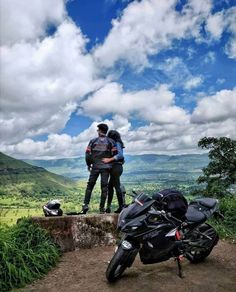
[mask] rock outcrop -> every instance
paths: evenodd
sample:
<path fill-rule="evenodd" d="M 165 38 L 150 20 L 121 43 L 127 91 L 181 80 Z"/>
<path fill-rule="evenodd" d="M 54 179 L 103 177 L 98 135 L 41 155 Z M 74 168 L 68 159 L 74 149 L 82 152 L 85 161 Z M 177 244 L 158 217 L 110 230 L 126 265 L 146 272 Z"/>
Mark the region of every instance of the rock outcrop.
<path fill-rule="evenodd" d="M 32 220 L 43 228 L 47 230 L 54 240 L 60 247 L 61 251 L 70 251 L 81 248 L 91 248 L 95 246 L 102 246 L 111 245 L 115 244 L 117 236 L 116 229 L 117 222 L 118 216 L 115 214 L 98 214 L 96 215 L 80 215 L 72 216 L 50 217 L 33 217 Z"/>

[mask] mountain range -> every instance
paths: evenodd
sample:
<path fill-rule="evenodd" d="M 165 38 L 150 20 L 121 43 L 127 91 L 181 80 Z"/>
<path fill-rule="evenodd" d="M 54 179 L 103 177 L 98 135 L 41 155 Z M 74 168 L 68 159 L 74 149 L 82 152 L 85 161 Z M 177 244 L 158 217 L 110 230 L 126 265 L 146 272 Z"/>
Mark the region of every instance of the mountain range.
<path fill-rule="evenodd" d="M 166 155 L 147 154 L 143 155 L 126 155 L 125 159 L 124 170 L 122 177 L 122 180 L 126 182 L 148 181 L 167 180 L 175 180 L 179 181 L 194 180 L 201 174 L 201 169 L 207 165 L 209 161 L 207 154 L 176 155 L 170 156 Z M 88 176 L 87 168 L 85 162 L 84 157 L 78 157 L 76 158 L 71 158 L 47 160 L 25 160 L 26 162 L 36 166 L 45 168 L 50 171 L 73 179 L 75 180 L 86 179 Z"/>
<path fill-rule="evenodd" d="M 75 191 L 78 186 L 77 181 L 83 181 L 87 179 L 89 174 L 85 162 L 84 157 L 56 159 L 50 160 L 19 160 L 4 154 L 0 152 L 0 195 L 17 194 L 28 196 L 45 196 L 54 194 L 63 195 Z M 147 184 L 158 184 L 163 187 L 174 187 L 178 185 L 179 187 L 192 186 L 196 183 L 196 179 L 201 173 L 201 169 L 209 163 L 208 154 L 198 155 L 199 154 L 171 156 L 165 155 L 147 154 L 145 155 L 126 155 L 124 167 L 124 171 L 122 177 L 122 183 L 138 185 Z"/>

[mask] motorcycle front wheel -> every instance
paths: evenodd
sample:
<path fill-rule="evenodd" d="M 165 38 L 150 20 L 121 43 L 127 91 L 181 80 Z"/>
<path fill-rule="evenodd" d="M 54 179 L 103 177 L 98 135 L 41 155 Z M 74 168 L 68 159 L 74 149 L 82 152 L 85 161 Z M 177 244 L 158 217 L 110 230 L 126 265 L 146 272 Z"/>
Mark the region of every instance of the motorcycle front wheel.
<path fill-rule="evenodd" d="M 129 254 L 129 251 L 123 250 L 124 249 L 120 246 L 115 253 L 108 266 L 106 272 L 106 277 L 109 282 L 114 282 L 121 277 L 121 276 L 127 267 L 128 267 L 127 258 Z"/>
<path fill-rule="evenodd" d="M 197 263 L 203 262 L 207 256 L 209 256 L 214 247 L 217 243 L 219 239 L 219 237 L 217 233 L 214 228 L 210 225 L 205 223 L 206 224 L 202 224 L 199 228 L 199 233 L 194 235 L 191 239 L 191 245 L 189 250 L 186 256 L 190 262 L 194 264 Z"/>

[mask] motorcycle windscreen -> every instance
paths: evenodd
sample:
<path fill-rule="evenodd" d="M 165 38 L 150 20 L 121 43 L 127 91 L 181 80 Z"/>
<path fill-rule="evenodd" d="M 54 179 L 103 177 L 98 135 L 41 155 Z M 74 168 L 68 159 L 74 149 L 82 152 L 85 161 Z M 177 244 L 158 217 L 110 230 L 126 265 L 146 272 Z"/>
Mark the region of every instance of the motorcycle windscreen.
<path fill-rule="evenodd" d="M 150 207 L 153 203 L 154 201 L 149 198 L 149 200 L 143 201 L 136 201 L 134 202 L 126 208 L 122 211 L 126 213 L 122 214 L 123 219 L 132 219 L 143 214 L 145 214 Z"/>

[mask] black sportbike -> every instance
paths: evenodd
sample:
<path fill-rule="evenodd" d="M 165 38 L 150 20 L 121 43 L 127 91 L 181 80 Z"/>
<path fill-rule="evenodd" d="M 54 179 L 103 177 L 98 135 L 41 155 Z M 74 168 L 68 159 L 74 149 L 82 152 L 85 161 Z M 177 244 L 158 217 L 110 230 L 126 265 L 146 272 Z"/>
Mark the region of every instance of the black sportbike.
<path fill-rule="evenodd" d="M 138 253 L 143 264 L 148 264 L 157 263 L 168 260 L 172 257 L 176 259 L 178 270 L 178 275 L 182 278 L 181 258 L 185 257 L 192 263 L 198 263 L 203 261 L 211 252 L 214 246 L 218 243 L 219 237 L 215 229 L 209 224 L 205 222 L 212 214 L 221 216 L 218 210 L 218 200 L 211 198 L 196 199 L 188 205 L 186 200 L 179 192 L 171 190 L 164 190 L 164 192 L 160 192 L 156 194 L 151 198 L 145 194 L 138 194 L 134 191 L 133 201 L 129 206 L 123 209 L 119 216 L 118 223 L 118 229 L 123 235 L 109 264 L 106 271 L 106 277 L 109 282 L 115 282 L 122 275 L 126 268 L 131 267 Z M 180 211 L 178 215 L 178 208 Z"/>

